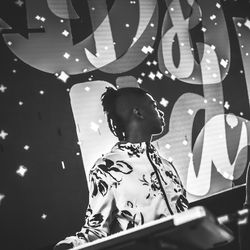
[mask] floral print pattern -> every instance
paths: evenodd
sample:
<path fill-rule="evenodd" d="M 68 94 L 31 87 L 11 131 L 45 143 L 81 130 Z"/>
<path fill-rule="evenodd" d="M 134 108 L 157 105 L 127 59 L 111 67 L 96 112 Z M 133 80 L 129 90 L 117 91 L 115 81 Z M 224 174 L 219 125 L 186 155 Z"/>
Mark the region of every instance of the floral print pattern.
<path fill-rule="evenodd" d="M 75 246 L 100 238 L 119 231 L 125 230 L 168 215 L 185 211 L 188 207 L 188 202 L 186 198 L 186 193 L 177 172 L 172 164 L 163 159 L 152 144 L 140 143 L 129 143 L 121 142 L 114 146 L 111 152 L 99 159 L 91 170 L 89 176 L 90 190 L 88 207 L 86 211 L 85 222 L 81 230 L 74 236 L 66 238 L 65 242 L 71 242 Z"/>
<path fill-rule="evenodd" d="M 129 156 L 131 157 L 133 156 L 140 157 L 140 155 L 144 153 L 145 149 L 144 150 L 141 146 L 141 143 L 134 144 L 130 143 L 128 143 L 122 144 L 122 143 L 118 145 L 119 149 L 123 151 L 126 151 Z"/>

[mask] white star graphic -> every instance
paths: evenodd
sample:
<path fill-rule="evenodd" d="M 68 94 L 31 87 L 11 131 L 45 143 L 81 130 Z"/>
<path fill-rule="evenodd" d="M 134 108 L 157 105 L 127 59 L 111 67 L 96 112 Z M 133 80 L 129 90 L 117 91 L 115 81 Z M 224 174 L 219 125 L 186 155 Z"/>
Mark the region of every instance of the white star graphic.
<path fill-rule="evenodd" d="M 70 33 L 66 30 L 65 30 L 62 32 L 62 36 L 63 34 L 66 38 L 69 34 Z"/>
<path fill-rule="evenodd" d="M 20 7 L 23 7 L 21 6 L 25 3 L 23 1 L 19 0 L 18 0 L 14 3 Z"/>
<path fill-rule="evenodd" d="M 3 94 L 7 88 L 7 87 L 1 84 L 0 86 L 0 90 Z"/>
<path fill-rule="evenodd" d="M 47 215 L 46 214 L 42 214 L 41 218 L 44 219 L 48 218 L 47 217 Z"/>
<path fill-rule="evenodd" d="M 60 74 L 59 73 L 57 78 L 66 83 L 69 77 L 69 75 L 63 71 L 61 71 Z"/>
<path fill-rule="evenodd" d="M 9 133 L 7 133 L 3 130 L 1 130 L 0 135 L 0 137 L 4 140 L 8 134 Z"/>
<path fill-rule="evenodd" d="M 19 176 L 24 177 L 28 169 L 26 167 L 22 165 L 20 165 L 16 172 Z"/>
<path fill-rule="evenodd" d="M 226 101 L 224 105 L 224 108 L 228 110 L 230 106 L 228 102 Z"/>
<path fill-rule="evenodd" d="M 250 20 L 248 19 L 247 18 L 244 24 L 246 27 L 250 29 Z"/>
<path fill-rule="evenodd" d="M 5 197 L 5 195 L 0 193 L 0 206 L 2 201 Z"/>
<path fill-rule="evenodd" d="M 168 107 L 167 106 L 169 102 L 169 101 L 164 98 L 161 98 L 160 104 L 164 107 Z"/>

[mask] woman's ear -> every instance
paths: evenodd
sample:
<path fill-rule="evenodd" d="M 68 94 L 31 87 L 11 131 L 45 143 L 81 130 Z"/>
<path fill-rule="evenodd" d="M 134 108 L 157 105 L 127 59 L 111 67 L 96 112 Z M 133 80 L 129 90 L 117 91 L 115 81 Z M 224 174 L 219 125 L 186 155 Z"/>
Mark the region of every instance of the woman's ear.
<path fill-rule="evenodd" d="M 133 114 L 137 117 L 141 119 L 144 119 L 144 117 L 141 112 L 138 108 L 133 108 Z"/>

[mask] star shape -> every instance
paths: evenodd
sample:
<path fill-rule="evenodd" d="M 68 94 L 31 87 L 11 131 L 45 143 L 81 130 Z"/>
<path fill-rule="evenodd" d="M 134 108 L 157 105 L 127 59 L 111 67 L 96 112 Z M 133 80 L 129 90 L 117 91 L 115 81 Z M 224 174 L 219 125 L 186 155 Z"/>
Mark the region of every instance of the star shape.
<path fill-rule="evenodd" d="M 24 177 L 28 169 L 26 167 L 22 165 L 20 165 L 16 172 L 19 176 Z"/>
<path fill-rule="evenodd" d="M 226 101 L 224 105 L 224 108 L 228 110 L 230 107 L 229 103 Z"/>
<path fill-rule="evenodd" d="M 65 30 L 62 32 L 62 36 L 63 34 L 66 38 L 69 34 L 70 33 L 66 30 Z"/>
<path fill-rule="evenodd" d="M 250 29 L 250 20 L 248 19 L 247 18 L 244 24 L 244 25 Z"/>
<path fill-rule="evenodd" d="M 7 87 L 1 84 L 0 86 L 0 90 L 3 94 L 7 88 Z"/>
<path fill-rule="evenodd" d="M 5 197 L 5 195 L 0 193 L 0 206 L 2 201 Z"/>
<path fill-rule="evenodd" d="M 58 74 L 57 78 L 62 81 L 66 83 L 69 77 L 69 75 L 63 71 L 61 71 L 60 74 Z"/>
<path fill-rule="evenodd" d="M 45 214 L 43 213 L 41 217 L 42 219 L 46 219 L 47 218 L 47 214 Z"/>
<path fill-rule="evenodd" d="M 1 130 L 0 135 L 0 136 L 4 141 L 7 136 L 9 134 L 7 133 L 3 130 Z"/>
<path fill-rule="evenodd" d="M 151 73 L 147 76 L 151 79 L 154 80 L 156 75 L 152 72 L 149 72 Z"/>
<path fill-rule="evenodd" d="M 160 103 L 163 107 L 167 107 L 167 106 L 169 102 L 169 101 L 162 97 Z"/>
<path fill-rule="evenodd" d="M 18 0 L 14 3 L 20 7 L 23 7 L 21 6 L 25 3 L 23 1 L 19 0 Z"/>
<path fill-rule="evenodd" d="M 157 71 L 156 76 L 157 78 L 161 80 L 163 78 L 163 74 L 161 72 Z"/>

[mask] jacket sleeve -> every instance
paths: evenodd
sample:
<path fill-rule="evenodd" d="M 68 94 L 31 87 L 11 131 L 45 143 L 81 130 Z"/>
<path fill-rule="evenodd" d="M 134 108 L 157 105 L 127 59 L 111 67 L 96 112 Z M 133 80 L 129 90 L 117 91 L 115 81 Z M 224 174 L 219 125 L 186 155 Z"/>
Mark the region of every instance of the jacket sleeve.
<path fill-rule="evenodd" d="M 90 170 L 89 179 L 89 203 L 86 212 L 85 219 L 85 223 L 79 232 L 76 233 L 76 236 L 72 236 L 68 237 L 64 240 L 59 242 L 57 245 L 65 243 L 70 244 L 71 243 L 74 247 L 89 242 L 93 241 L 100 238 L 105 237 L 110 234 L 110 225 L 113 219 L 112 217 L 112 213 L 115 207 L 114 197 L 112 189 L 112 179 L 109 174 L 108 169 L 107 162 L 105 158 L 101 158 L 95 163 L 94 167 Z"/>
<path fill-rule="evenodd" d="M 174 173 L 172 177 L 175 183 L 177 183 L 179 188 L 178 189 L 179 196 L 177 200 L 175 205 L 176 207 L 177 212 L 182 212 L 188 209 L 189 207 L 189 203 L 186 197 L 186 191 L 184 187 L 180 177 L 175 167 L 172 162 L 170 162 L 164 159 L 165 163 L 171 166 L 173 170 L 173 174 Z"/>

